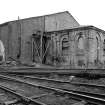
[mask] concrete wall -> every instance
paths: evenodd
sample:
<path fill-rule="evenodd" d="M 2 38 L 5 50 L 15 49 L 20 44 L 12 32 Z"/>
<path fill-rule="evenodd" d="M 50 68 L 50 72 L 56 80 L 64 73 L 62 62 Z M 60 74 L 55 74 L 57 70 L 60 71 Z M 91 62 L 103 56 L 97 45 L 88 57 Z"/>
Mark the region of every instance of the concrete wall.
<path fill-rule="evenodd" d="M 62 60 L 60 65 L 66 65 L 66 68 L 68 65 L 71 69 L 72 67 L 75 68 L 100 68 L 104 67 L 105 59 L 105 54 L 103 52 L 104 45 L 103 45 L 105 37 L 105 34 L 103 32 L 93 29 L 95 28 L 91 29 L 90 28 L 84 29 L 78 28 L 77 30 L 73 29 L 75 30 L 69 30 L 69 32 L 67 31 L 59 31 L 55 33 L 55 37 L 54 38 L 53 36 L 54 43 L 53 43 L 55 47 L 53 48 L 54 52 L 57 52 L 59 56 L 60 54 L 61 56 L 64 60 L 64 61 L 63 63 Z M 62 54 L 63 50 L 62 49 L 62 40 L 63 38 L 67 38 L 69 40 L 68 45 L 67 54 L 65 55 Z M 78 48 L 79 42 L 79 41 L 80 36 L 82 37 L 83 41 L 83 42 Z M 83 49 L 80 48 L 84 47 L 83 48 Z M 52 35 L 54 36 L 54 34 Z M 56 47 L 57 45 L 57 49 Z"/>
<path fill-rule="evenodd" d="M 94 30 L 90 30 L 89 33 L 89 38 L 90 36 L 89 43 L 89 48 L 88 57 L 89 55 L 88 60 L 89 62 L 87 63 L 92 64 L 96 67 L 97 66 L 98 67 L 99 66 L 103 66 L 104 64 L 105 59 L 103 51 L 103 42 L 105 38 L 104 34 L 98 31 Z"/>

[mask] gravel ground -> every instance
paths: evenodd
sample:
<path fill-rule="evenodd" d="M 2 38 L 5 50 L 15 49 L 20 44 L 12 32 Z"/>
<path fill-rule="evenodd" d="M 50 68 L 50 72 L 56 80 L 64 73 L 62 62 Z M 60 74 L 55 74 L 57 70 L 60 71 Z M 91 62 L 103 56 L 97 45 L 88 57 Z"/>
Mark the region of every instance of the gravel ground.
<path fill-rule="evenodd" d="M 36 100 L 43 102 L 45 102 L 45 104 L 50 105 L 72 105 L 79 102 L 80 101 L 73 100 L 75 99 L 69 99 L 71 98 L 67 97 L 56 95 L 48 95 L 45 97 L 39 98 Z"/>
<path fill-rule="evenodd" d="M 0 90 L 0 103 L 5 103 L 4 102 L 6 103 L 4 104 L 9 103 L 13 101 L 16 102 L 20 99 L 14 95 L 7 92 L 1 89 Z M 0 104 L 0 105 L 1 105 L 2 104 Z M 22 105 L 23 105 L 23 104 L 22 103 Z"/>
<path fill-rule="evenodd" d="M 6 81 L 2 79 L 0 79 L 0 84 L 2 84 L 2 85 L 12 89 L 15 90 L 15 91 L 20 93 L 28 97 L 34 97 L 32 96 L 36 97 L 39 96 L 43 94 L 48 94 L 43 97 L 35 99 L 36 100 L 40 101 L 49 105 L 71 105 L 75 103 L 78 103 L 79 101 L 72 99 L 68 98 L 70 97 L 58 95 L 54 94 L 55 93 L 50 94 L 50 91 L 49 91 L 45 89 L 46 90 L 42 89 L 36 88 L 35 87 L 27 86 L 24 84 L 17 83 L 9 81 L 10 80 Z"/>
<path fill-rule="evenodd" d="M 40 89 L 37 87 L 28 86 L 25 84 L 18 83 L 9 81 L 8 82 L 2 79 L 0 79 L 0 84 L 8 87 L 11 88 L 16 91 L 20 93 L 26 95 L 24 96 L 30 97 L 34 95 L 36 95 L 36 96 L 41 94 L 45 94 L 46 92 L 46 94 L 53 91 L 49 91 L 42 89 Z"/>
<path fill-rule="evenodd" d="M 52 82 L 48 81 L 50 82 L 46 81 L 48 82 L 34 79 L 24 78 L 22 79 L 31 83 L 45 86 L 57 88 L 61 88 L 71 90 L 76 90 L 81 91 L 94 93 L 103 94 L 105 95 L 105 89 L 100 89 L 92 87 L 88 87 L 82 86 L 72 85 L 67 83 L 63 84 L 62 83 L 58 85 L 58 83 Z M 74 80 L 79 80 L 80 79 L 75 79 L 75 78 L 71 81 L 77 82 Z M 80 81 L 78 81 L 78 82 L 79 82 Z M 86 84 L 86 81 L 85 82 Z"/>
<path fill-rule="evenodd" d="M 98 84 L 102 85 L 105 85 L 105 78 L 96 79 L 88 80 L 90 79 L 79 78 L 75 77 L 72 81 L 72 82 L 76 82 L 80 83 L 78 82 L 83 83 L 90 83 L 100 85 Z"/>
<path fill-rule="evenodd" d="M 94 93 L 103 94 L 105 95 L 105 89 L 99 89 L 92 87 L 79 86 L 75 85 L 67 84 L 59 84 L 58 86 L 58 83 L 53 83 L 49 81 L 49 82 L 38 80 L 26 78 L 22 78 L 26 81 L 29 81 L 30 83 L 42 85 L 51 87 L 62 88 L 70 90 L 76 90 L 81 91 Z M 99 79 L 95 80 L 90 80 L 82 78 L 80 78 L 69 76 L 64 76 L 61 78 L 60 78 L 57 76 L 52 77 L 54 78 L 49 78 L 51 79 L 55 79 L 54 77 L 57 77 L 55 78 L 58 80 L 60 80 L 72 82 L 85 83 L 92 83 L 93 85 L 93 83 L 98 85 L 99 83 L 103 85 L 105 81 L 104 82 L 105 79 L 103 78 L 102 78 L 98 80 Z M 68 78 L 70 79 L 67 79 Z"/>
<path fill-rule="evenodd" d="M 25 81 L 29 81 L 30 83 L 42 85 L 51 87 L 62 88 L 70 90 L 75 90 L 87 92 L 95 93 L 100 94 L 104 94 L 105 96 L 105 89 L 99 89 L 90 87 L 92 88 L 88 87 L 82 86 L 80 86 L 68 84 L 59 84 L 59 85 L 55 83 L 47 82 L 43 82 L 39 80 L 24 78 L 23 78 Z M 103 78 L 95 80 L 88 80 L 88 79 L 73 77 L 72 80 L 70 76 L 69 78 L 70 82 L 86 83 L 103 84 L 101 85 L 103 85 L 105 81 L 105 78 Z M 25 94 L 26 96 L 30 96 L 33 94 L 33 90 L 32 92 L 30 92 L 28 90 L 32 88 L 29 87 L 25 89 L 27 92 Z M 60 80 L 65 80 L 63 81 L 67 80 L 68 77 L 63 76 L 66 78 L 59 78 L 58 76 L 54 76 L 56 77 L 56 79 Z M 45 100 L 50 102 L 48 96 L 40 98 L 42 101 Z M 41 93 L 40 91 L 36 89 L 34 94 L 39 95 L 37 94 L 41 95 L 38 93 Z M 57 103 L 54 97 L 53 96 L 49 97 L 54 100 L 53 101 Z M 53 105 L 61 105 L 63 104 L 57 104 L 53 103 L 55 104 L 50 104 Z M 23 90 L 25 86 L 26 85 L 24 85 L 22 86 L 21 87 Z M 49 79 L 55 79 L 54 77 L 52 78 Z M 66 105 L 67 104 L 65 104 L 62 105 Z M 43 90 L 42 92 L 43 95 Z M 20 87 L 20 85 L 18 86 Z M 32 89 L 34 90 L 34 88 Z M 60 100 L 59 102 L 61 102 Z M 71 103 L 69 104 L 71 105 Z M 46 94 L 46 91 L 45 92 Z"/>

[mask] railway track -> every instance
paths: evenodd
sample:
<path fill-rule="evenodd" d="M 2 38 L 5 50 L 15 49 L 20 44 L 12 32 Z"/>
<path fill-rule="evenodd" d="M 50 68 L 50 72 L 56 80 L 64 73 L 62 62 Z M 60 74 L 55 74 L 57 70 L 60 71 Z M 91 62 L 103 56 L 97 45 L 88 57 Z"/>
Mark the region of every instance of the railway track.
<path fill-rule="evenodd" d="M 85 83 L 81 82 L 83 83 L 79 82 L 72 82 L 72 80 L 69 80 L 69 79 L 65 81 L 64 80 L 56 79 L 52 79 L 41 77 L 43 78 L 33 76 L 29 76 L 25 75 L 27 76 L 23 76 L 23 78 L 35 79 L 36 80 L 48 81 L 58 83 L 60 83 L 67 84 L 65 83 L 69 84 L 83 86 L 93 87 L 100 88 L 105 88 L 105 85 L 92 83 Z"/>
<path fill-rule="evenodd" d="M 0 76 L 0 85 L 4 86 L 2 87 L 7 87 L 13 91 L 15 91 L 17 93 L 21 94 L 26 97 L 27 97 L 32 100 L 36 102 L 37 101 L 39 102 L 40 100 L 40 103 L 44 103 L 39 105 L 70 105 L 75 102 L 79 102 L 77 100 L 81 101 L 80 100 L 82 99 L 76 99 L 78 98 L 73 99 L 69 99 L 73 97 L 70 96 L 70 97 L 67 96 L 71 93 L 66 94 L 68 93 L 64 93 L 64 91 L 58 90 L 53 88 L 49 88 L 40 86 L 27 83 L 24 83 L 24 81 L 20 81 L 12 78 L 11 80 L 11 78 L 7 78 L 3 76 Z M 32 91 L 33 94 L 30 95 L 32 96 L 28 95 L 31 93 L 31 89 L 34 88 Z M 22 86 L 19 85 L 26 85 L 21 87 Z M 28 90 L 29 94 L 27 94 L 27 92 Z M 57 101 L 62 101 L 58 103 Z M 34 105 L 38 105 L 40 104 L 36 104 Z M 29 87 L 28 88 L 28 89 L 25 88 Z M 47 98 L 45 99 L 43 99 L 43 98 Z M 62 103 L 65 102 L 64 104 Z M 1 82 L 2 80 L 2 84 Z M 42 98 L 41 100 L 40 98 L 41 98 Z M 16 88 L 17 87 L 19 88 Z"/>
<path fill-rule="evenodd" d="M 104 99 L 105 95 L 93 94 L 94 93 L 83 92 L 71 90 L 65 89 L 60 88 L 62 89 L 55 87 L 57 88 L 52 87 L 48 87 L 48 86 L 41 84 L 43 85 L 39 84 L 41 85 L 37 84 L 37 86 L 34 82 L 34 85 L 32 82 L 19 78 L 15 77 L 11 77 L 2 75 L 0 75 L 0 78 L 6 81 L 7 84 L 7 81 L 15 81 L 15 83 L 18 82 L 23 84 L 27 84 L 27 85 L 36 87 L 36 86 L 40 88 L 43 88 L 49 90 L 53 90 L 55 94 L 55 91 L 58 95 L 58 93 L 64 95 L 65 93 L 68 97 L 68 94 L 70 98 L 71 96 L 75 97 L 77 99 L 87 100 L 87 102 L 88 102 L 99 105 L 99 104 L 102 105 L 100 104 L 104 105 L 105 101 L 105 97 Z"/>
<path fill-rule="evenodd" d="M 28 104 L 35 105 L 44 105 L 46 104 L 33 100 L 32 98 L 26 97 L 23 95 L 19 93 L 14 91 L 11 89 L 4 86 L 0 85 L 0 104 L 3 105 L 15 105 L 13 104 L 18 105 L 19 104 L 26 105 L 30 105 Z"/>
<path fill-rule="evenodd" d="M 35 67 L 30 67 L 26 66 L 25 68 L 24 66 L 22 67 L 15 66 L 17 67 L 13 66 L 15 67 L 10 67 L 6 66 L 8 67 L 2 67 L 1 65 L 0 69 L 0 73 L 8 73 L 6 72 L 10 73 L 15 74 L 13 73 L 22 74 L 52 74 L 50 73 L 55 74 L 60 74 L 73 75 L 88 74 L 94 76 L 95 75 L 104 76 L 105 78 L 105 69 L 78 69 L 74 68 L 76 69 L 70 68 L 63 68 L 49 67 L 45 66 Z"/>
<path fill-rule="evenodd" d="M 17 75 L 17 78 L 20 78 L 26 81 L 30 81 L 32 83 L 41 85 L 42 84 L 46 86 L 54 87 L 59 88 L 67 89 L 72 90 L 76 90 L 83 91 L 82 89 L 86 89 L 84 91 L 87 91 L 93 93 L 104 94 L 105 96 L 105 85 L 100 85 L 94 84 L 90 83 L 92 84 L 88 83 L 75 82 L 69 81 L 65 81 L 53 79 L 43 78 L 32 76 L 22 76 L 18 77 Z"/>

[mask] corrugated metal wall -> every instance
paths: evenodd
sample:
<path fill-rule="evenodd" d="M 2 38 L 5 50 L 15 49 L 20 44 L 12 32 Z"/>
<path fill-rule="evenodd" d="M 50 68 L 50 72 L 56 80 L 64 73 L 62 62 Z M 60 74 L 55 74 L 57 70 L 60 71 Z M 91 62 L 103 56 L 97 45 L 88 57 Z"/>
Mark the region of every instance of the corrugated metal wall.
<path fill-rule="evenodd" d="M 64 29 L 76 27 L 80 26 L 79 25 L 75 19 L 67 12 L 62 12 L 60 13 L 55 14 L 39 17 L 32 17 L 34 18 L 25 19 L 9 22 L 0 26 L 0 38 L 3 42 L 5 46 L 6 52 L 6 60 L 8 57 L 12 57 L 16 59 L 17 59 L 17 57 L 19 53 L 19 38 L 21 35 L 21 55 L 19 59 L 23 62 L 32 62 L 32 51 L 31 42 L 32 34 L 37 31 L 41 31 L 43 33 L 44 31 L 48 31 Z"/>

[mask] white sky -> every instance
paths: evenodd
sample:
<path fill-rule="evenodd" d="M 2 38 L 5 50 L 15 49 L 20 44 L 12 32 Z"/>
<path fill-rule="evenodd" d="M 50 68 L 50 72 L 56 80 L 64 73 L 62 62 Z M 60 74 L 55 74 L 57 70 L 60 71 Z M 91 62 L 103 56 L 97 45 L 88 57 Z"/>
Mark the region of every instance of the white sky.
<path fill-rule="evenodd" d="M 9 21 L 15 20 L 19 17 L 18 16 L 22 19 L 22 18 L 26 18 L 31 17 L 44 15 L 49 14 L 65 11 L 69 11 L 81 25 L 93 25 L 104 30 L 105 30 L 105 0 L 0 0 L 0 23 L 6 22 Z"/>

